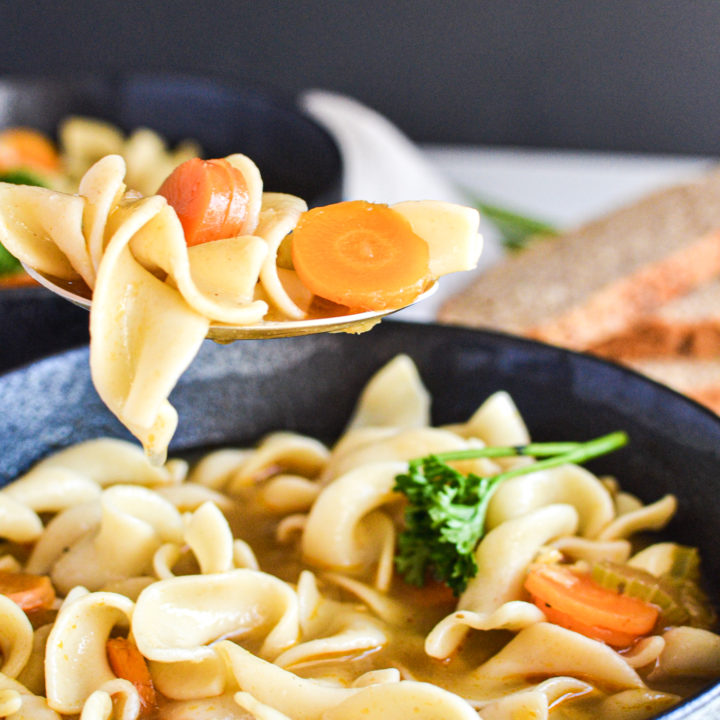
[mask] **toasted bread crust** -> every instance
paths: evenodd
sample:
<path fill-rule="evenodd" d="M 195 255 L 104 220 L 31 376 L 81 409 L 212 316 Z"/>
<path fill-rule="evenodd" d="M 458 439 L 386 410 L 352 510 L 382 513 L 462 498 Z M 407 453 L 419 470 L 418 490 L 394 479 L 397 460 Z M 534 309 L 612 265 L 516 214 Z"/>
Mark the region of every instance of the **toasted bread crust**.
<path fill-rule="evenodd" d="M 559 237 L 533 242 L 528 249 L 513 255 L 483 273 L 467 288 L 445 303 L 437 316 L 443 322 L 495 329 L 533 337 L 583 351 L 625 331 L 649 313 L 720 274 L 720 170 L 715 170 L 694 182 L 662 190 Z"/>

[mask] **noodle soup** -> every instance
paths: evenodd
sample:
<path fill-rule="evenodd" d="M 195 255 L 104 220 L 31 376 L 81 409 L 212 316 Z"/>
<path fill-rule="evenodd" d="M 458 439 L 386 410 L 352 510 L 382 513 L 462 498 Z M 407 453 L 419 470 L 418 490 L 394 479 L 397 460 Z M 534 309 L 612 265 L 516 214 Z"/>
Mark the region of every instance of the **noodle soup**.
<path fill-rule="evenodd" d="M 406 582 L 396 563 L 407 521 L 408 498 L 396 488 L 410 461 L 433 454 L 502 447 L 529 447 L 529 432 L 510 395 L 501 391 L 489 396 L 472 415 L 452 425 L 430 426 L 428 394 L 411 360 L 401 355 L 377 372 L 363 392 L 342 436 L 331 446 L 295 431 L 275 431 L 253 446 L 212 451 L 191 465 L 175 458 L 160 467 L 150 465 L 138 447 L 118 440 L 94 439 L 51 455 L 0 493 L 8 518 L 3 566 L 8 573 L 48 576 L 56 597 L 39 601 L 23 613 L 7 594 L 2 599 L 5 627 L 3 698 L 8 716 L 108 718 L 351 718 L 406 718 L 409 709 L 422 718 L 648 718 L 672 706 L 720 674 L 720 638 L 713 632 L 714 614 L 702 594 L 695 551 L 655 535 L 674 515 L 678 500 L 669 494 L 646 504 L 623 489 L 623 478 L 600 477 L 575 463 L 540 469 L 538 457 L 488 456 L 452 463 L 463 476 L 493 477 L 516 472 L 496 488 L 487 507 L 484 532 L 473 552 L 477 568 L 457 596 L 428 573 L 421 588 Z M 686 589 L 680 615 L 657 594 L 647 604 L 660 609 L 652 627 L 621 647 L 568 627 L 544 605 L 527 579 L 535 572 L 559 568 L 583 577 L 597 565 L 665 587 L 672 576 Z M 611 591 L 593 574 L 601 596 Z"/>

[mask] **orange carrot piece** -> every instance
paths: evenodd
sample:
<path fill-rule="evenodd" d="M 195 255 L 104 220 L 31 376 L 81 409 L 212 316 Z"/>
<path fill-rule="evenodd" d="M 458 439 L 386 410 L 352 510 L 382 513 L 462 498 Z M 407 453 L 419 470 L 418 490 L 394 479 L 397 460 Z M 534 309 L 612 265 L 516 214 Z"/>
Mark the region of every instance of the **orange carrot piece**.
<path fill-rule="evenodd" d="M 45 135 L 35 130 L 17 127 L 8 129 L 0 133 L 0 172 L 22 168 L 43 172 L 57 173 L 60 169 L 60 157 L 53 143 Z"/>
<path fill-rule="evenodd" d="M 427 243 L 413 232 L 411 226 L 405 218 L 385 205 L 358 201 L 348 201 L 313 209 L 304 213 L 292 234 L 292 253 L 294 266 L 302 283 L 315 295 L 356 310 L 383 310 L 402 307 L 410 302 L 424 290 L 429 280 L 429 249 Z"/>
<path fill-rule="evenodd" d="M 115 637 L 108 640 L 106 646 L 108 661 L 113 672 L 117 677 L 127 680 L 135 687 L 139 695 L 141 703 L 141 714 L 146 715 L 151 714 L 157 707 L 157 698 L 156 693 L 146 660 L 132 641 L 124 637 Z"/>
<path fill-rule="evenodd" d="M 248 188 L 243 174 L 225 159 L 204 160 L 195 158 L 180 164 L 166 179 L 158 190 L 158 194 L 164 196 L 176 212 L 183 228 L 187 245 L 191 246 L 224 238 L 234 237 L 242 234 L 248 217 Z"/>
<path fill-rule="evenodd" d="M 552 623 L 574 631 L 593 639 L 602 641 L 611 646 L 617 648 L 625 648 L 631 646 L 640 636 L 620 631 L 586 624 L 567 614 L 548 606 L 544 603 L 536 601 L 536 603 L 544 613 L 548 621 Z"/>
<path fill-rule="evenodd" d="M 0 576 L 0 593 L 8 597 L 27 613 L 51 608 L 55 600 L 55 592 L 49 577 L 19 572 L 1 571 Z"/>
<path fill-rule="evenodd" d="M 549 565 L 538 565 L 531 569 L 525 581 L 525 587 L 535 603 L 546 615 L 549 621 L 618 647 L 627 647 L 639 637 L 648 634 L 653 630 L 659 614 L 657 607 L 640 599 L 619 593 L 601 586 L 586 575 L 576 573 L 565 567 Z"/>
<path fill-rule="evenodd" d="M 402 592 L 404 597 L 410 602 L 421 607 L 425 607 L 429 608 L 446 605 L 457 605 L 457 598 L 451 588 L 444 582 L 428 578 L 423 586 L 419 587 L 403 582 Z"/>

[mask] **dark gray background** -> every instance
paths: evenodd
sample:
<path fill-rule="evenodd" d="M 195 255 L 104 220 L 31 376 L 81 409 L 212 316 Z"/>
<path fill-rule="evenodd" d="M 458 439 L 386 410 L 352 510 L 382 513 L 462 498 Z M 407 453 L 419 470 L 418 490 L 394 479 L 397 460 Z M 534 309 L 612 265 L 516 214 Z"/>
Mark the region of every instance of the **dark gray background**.
<path fill-rule="evenodd" d="M 52 0 L 44 2 L 0 0 L 0 73 L 43 73 L 114 72 L 147 70 L 210 73 L 272 88 L 290 97 L 306 87 L 321 87 L 349 93 L 386 114 L 417 141 L 718 154 L 720 150 L 720 0 L 502 0 L 482 1 L 304 0 L 293 2 L 193 0 L 166 2 Z"/>

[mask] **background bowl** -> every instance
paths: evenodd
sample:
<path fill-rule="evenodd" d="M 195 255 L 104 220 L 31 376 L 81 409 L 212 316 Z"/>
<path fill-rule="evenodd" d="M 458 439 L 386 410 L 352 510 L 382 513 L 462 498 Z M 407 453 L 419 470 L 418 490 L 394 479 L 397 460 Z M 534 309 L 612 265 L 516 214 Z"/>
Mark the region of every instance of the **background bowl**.
<path fill-rule="evenodd" d="M 338 201 L 341 194 L 342 166 L 339 151 L 333 139 L 323 128 L 293 105 L 264 91 L 206 77 L 138 74 L 119 78 L 98 78 L 54 79 L 27 77 L 0 77 L 0 129 L 19 125 L 33 127 L 54 136 L 59 122 L 69 115 L 78 114 L 110 121 L 126 132 L 149 126 L 173 145 L 185 139 L 198 140 L 205 157 L 217 157 L 240 151 L 252 158 L 261 170 L 266 190 L 296 194 L 312 205 Z M 76 346 L 88 340 L 88 314 L 53 296 L 43 288 L 7 288 L 0 293 L 0 372 L 15 367 L 52 352 Z"/>
<path fill-rule="evenodd" d="M 512 395 L 536 440 L 581 440 L 624 428 L 632 438 L 628 448 L 598 460 L 592 469 L 617 475 L 623 487 L 648 503 L 671 491 L 679 497 L 679 510 L 666 534 L 679 542 L 700 547 L 704 562 L 704 573 L 711 589 L 720 586 L 720 555 L 716 552 L 720 510 L 720 419 L 693 402 L 630 371 L 595 358 L 504 335 L 447 327 L 403 323 L 390 320 L 364 335 L 325 335 L 264 341 L 243 341 L 223 347 L 207 342 L 170 397 L 181 418 L 170 452 L 175 454 L 221 445 L 245 445 L 274 430 L 290 428 L 330 442 L 341 433 L 361 388 L 373 372 L 399 352 L 412 356 L 433 398 L 434 423 L 465 421 L 488 395 L 502 388 Z M 103 405 L 91 385 L 86 348 L 51 357 L 0 377 L 0 397 L 4 400 L 0 417 L 0 484 L 7 482 L 46 454 L 75 442 L 102 435 L 130 437 Z M 715 683 L 704 692 L 659 717 L 676 719 L 717 717 L 720 712 L 720 684 Z"/>

